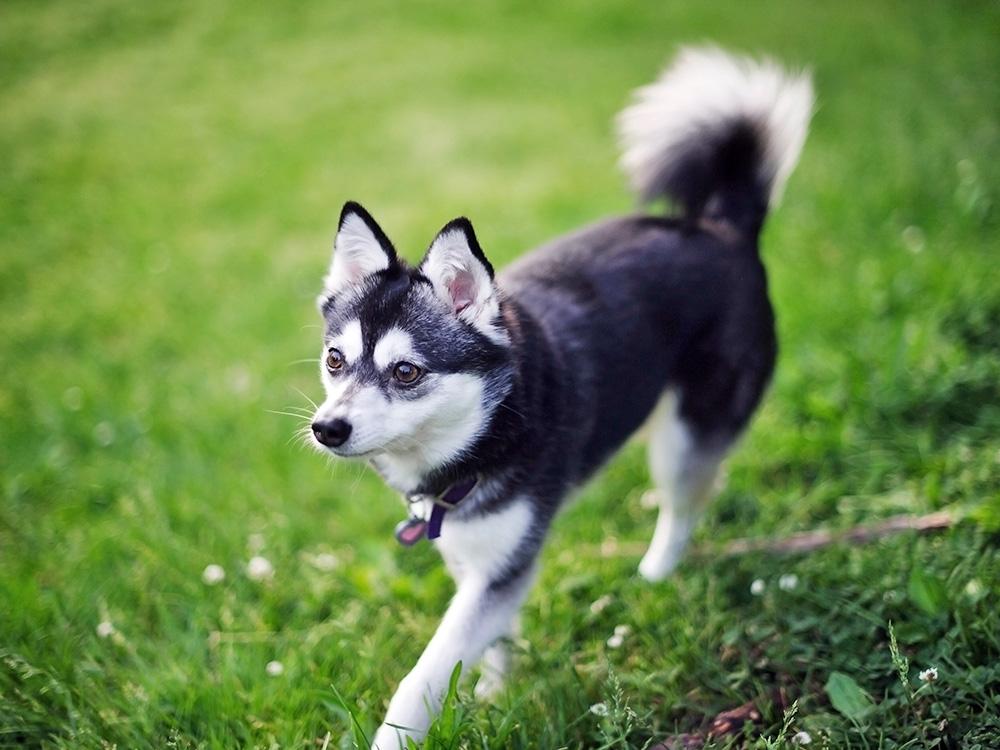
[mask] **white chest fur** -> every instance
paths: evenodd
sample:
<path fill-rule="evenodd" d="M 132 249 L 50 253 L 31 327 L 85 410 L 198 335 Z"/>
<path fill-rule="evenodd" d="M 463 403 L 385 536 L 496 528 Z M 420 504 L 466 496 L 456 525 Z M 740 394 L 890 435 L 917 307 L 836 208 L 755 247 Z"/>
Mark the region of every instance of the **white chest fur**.
<path fill-rule="evenodd" d="M 446 515 L 442 528 L 441 535 L 436 544 L 449 567 L 461 581 L 477 579 L 487 582 L 504 570 L 532 523 L 532 511 L 529 503 L 522 499 L 513 502 L 501 511 L 465 520 Z"/>

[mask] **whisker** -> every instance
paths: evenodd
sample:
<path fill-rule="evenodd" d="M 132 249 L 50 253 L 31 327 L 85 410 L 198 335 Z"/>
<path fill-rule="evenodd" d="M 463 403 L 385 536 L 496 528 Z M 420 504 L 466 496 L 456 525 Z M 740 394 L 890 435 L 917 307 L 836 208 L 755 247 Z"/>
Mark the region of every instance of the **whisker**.
<path fill-rule="evenodd" d="M 288 416 L 300 419 L 308 419 L 308 414 L 296 413 L 290 412 L 277 410 L 265 409 L 264 411 L 268 413 Z"/>
<path fill-rule="evenodd" d="M 304 398 L 309 402 L 314 409 L 318 409 L 318 405 L 307 395 L 295 386 L 291 386 L 293 390 L 297 392 Z"/>
<path fill-rule="evenodd" d="M 357 488 L 364 476 L 365 466 L 364 464 L 358 464 L 358 470 L 356 474 L 349 493 L 353 494 L 356 492 Z"/>
<path fill-rule="evenodd" d="M 307 448 L 313 448 L 311 437 L 311 427 L 307 424 L 296 429 L 284 444 L 288 445 L 295 441 L 300 447 Z"/>
<path fill-rule="evenodd" d="M 291 433 L 286 444 L 292 441 L 298 441 L 307 445 L 311 442 L 311 429 L 307 424 L 298 428 Z"/>
<path fill-rule="evenodd" d="M 301 412 L 308 415 L 312 413 L 311 410 L 304 407 L 294 406 L 296 405 L 285 406 L 284 408 Z"/>

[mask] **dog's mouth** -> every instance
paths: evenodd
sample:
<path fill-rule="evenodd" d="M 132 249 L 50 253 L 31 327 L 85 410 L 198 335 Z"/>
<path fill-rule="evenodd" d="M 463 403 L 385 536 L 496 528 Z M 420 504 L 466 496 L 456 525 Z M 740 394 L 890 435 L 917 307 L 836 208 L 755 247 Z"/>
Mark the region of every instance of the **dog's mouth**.
<path fill-rule="evenodd" d="M 345 445 L 335 447 L 327 446 L 322 444 L 314 438 L 312 441 L 313 446 L 320 451 L 340 458 L 349 459 L 368 459 L 374 457 L 383 451 L 382 447 L 371 448 L 364 450 L 357 450 Z"/>
<path fill-rule="evenodd" d="M 404 456 L 423 452 L 425 447 L 421 441 L 412 435 L 396 435 L 382 440 L 379 444 L 366 446 L 361 450 L 352 445 L 353 439 L 339 446 L 331 446 L 323 444 L 313 436 L 311 441 L 314 447 L 321 452 L 344 459 L 372 460 L 384 455 L 393 455 Z"/>

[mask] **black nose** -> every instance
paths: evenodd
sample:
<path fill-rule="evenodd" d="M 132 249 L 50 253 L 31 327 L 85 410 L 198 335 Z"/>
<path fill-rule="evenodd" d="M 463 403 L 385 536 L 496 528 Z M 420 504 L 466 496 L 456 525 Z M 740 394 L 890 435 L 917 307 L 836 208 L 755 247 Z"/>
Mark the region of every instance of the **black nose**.
<path fill-rule="evenodd" d="M 336 447 L 342 445 L 348 438 L 352 430 L 351 424 L 343 419 L 338 418 L 328 421 L 314 422 L 311 426 L 316 439 L 322 444 L 328 447 Z"/>

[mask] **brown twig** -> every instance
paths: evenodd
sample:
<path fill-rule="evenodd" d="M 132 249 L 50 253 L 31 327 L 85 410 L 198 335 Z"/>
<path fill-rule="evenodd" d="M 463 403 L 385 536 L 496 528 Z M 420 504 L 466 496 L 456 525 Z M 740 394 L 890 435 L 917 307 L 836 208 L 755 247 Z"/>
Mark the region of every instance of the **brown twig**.
<path fill-rule="evenodd" d="M 871 524 L 858 526 L 842 531 L 816 530 L 802 532 L 780 538 L 736 539 L 722 545 L 705 545 L 692 550 L 691 555 L 698 556 L 728 557 L 757 552 L 780 554 L 804 553 L 838 543 L 863 544 L 888 536 L 908 531 L 924 533 L 945 529 L 955 524 L 959 519 L 959 514 L 951 510 L 944 510 L 920 516 L 899 515 Z M 642 555 L 648 545 L 644 542 L 619 542 L 610 540 L 600 545 L 598 552 L 603 557 L 635 556 Z"/>
<path fill-rule="evenodd" d="M 798 533 L 784 538 L 772 539 L 737 539 L 726 544 L 721 552 L 727 556 L 736 556 L 752 552 L 799 553 L 810 551 L 837 543 L 864 544 L 888 536 L 907 531 L 922 533 L 948 528 L 955 523 L 956 517 L 951 511 L 945 510 L 920 516 L 899 515 L 868 525 L 860 525 L 841 532 L 834 532 L 826 530 L 817 530 Z"/>

